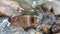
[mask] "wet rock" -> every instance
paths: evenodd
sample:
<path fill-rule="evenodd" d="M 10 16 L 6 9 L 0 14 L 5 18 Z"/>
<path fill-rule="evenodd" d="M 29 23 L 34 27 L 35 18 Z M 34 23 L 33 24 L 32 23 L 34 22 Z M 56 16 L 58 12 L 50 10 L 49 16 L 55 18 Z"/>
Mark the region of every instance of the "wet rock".
<path fill-rule="evenodd" d="M 10 17 L 19 16 L 21 14 L 19 12 L 15 11 L 14 11 L 10 8 L 9 7 L 5 7 L 1 6 L 0 9 L 0 16 L 5 16 Z"/>
<path fill-rule="evenodd" d="M 51 7 L 54 2 L 46 2 L 41 5 L 43 10 L 46 11 L 51 9 L 53 7 Z"/>
<path fill-rule="evenodd" d="M 41 30 L 37 30 L 42 32 L 42 34 L 53 34 L 52 28 L 53 26 L 46 24 L 41 24 L 39 28 Z"/>
<path fill-rule="evenodd" d="M 22 11 L 24 11 L 23 7 L 17 2 L 12 0 L 2 0 L 1 3 L 3 3 L 11 7 L 12 8 L 21 12 Z"/>
<path fill-rule="evenodd" d="M 38 32 L 35 32 L 35 34 L 42 34 L 44 33 L 40 31 L 36 31 Z"/>
<path fill-rule="evenodd" d="M 24 9 L 16 2 L 12 1 L 1 0 L 3 1 L 0 1 L 0 16 L 4 16 L 13 17 L 18 16 L 24 13 Z"/>
<path fill-rule="evenodd" d="M 30 29 L 28 30 L 29 34 L 35 34 L 35 29 Z"/>
<path fill-rule="evenodd" d="M 60 33 L 54 33 L 56 34 L 60 34 Z"/>
<path fill-rule="evenodd" d="M 60 27 L 60 20 L 56 20 L 56 24 L 54 24 Z"/>
<path fill-rule="evenodd" d="M 52 30 L 54 33 L 58 33 L 60 31 L 60 27 L 55 25 L 54 25 L 52 29 Z"/>
<path fill-rule="evenodd" d="M 46 2 L 41 5 L 44 11 L 49 11 L 53 13 L 55 14 L 53 15 L 60 15 L 60 2 L 54 1 L 49 1 L 51 2 L 48 1 Z"/>
<path fill-rule="evenodd" d="M 19 27 L 23 27 L 24 29 L 29 28 L 35 28 L 37 23 L 38 23 L 37 20 L 39 20 L 35 17 L 30 15 L 25 15 L 17 17 L 16 17 L 12 19 L 11 20 L 11 26 Z"/>
<path fill-rule="evenodd" d="M 54 16 L 54 14 L 50 14 L 48 13 L 50 15 L 46 15 L 46 19 L 43 19 L 43 17 L 45 17 L 45 16 L 43 16 L 43 14 L 38 12 L 38 16 L 35 16 L 35 15 L 22 15 L 22 16 L 19 16 L 21 13 L 19 13 L 20 11 L 25 10 L 18 5 L 19 4 L 12 1 L 5 1 L 5 0 L 2 0 L 2 2 L 0 4 L 4 3 L 3 4 L 5 4 L 10 6 L 3 6 L 2 4 L 1 7 L 0 7 L 1 9 L 0 9 L 1 11 L 0 11 L 1 16 L 9 16 L 9 17 L 13 17 L 13 18 L 11 18 L 10 22 L 11 22 L 11 25 L 9 24 L 8 19 L 5 19 L 3 20 L 3 18 L 2 17 L 0 22 L 2 21 L 2 22 L 4 22 L 4 23 L 1 23 L 2 25 L 0 25 L 0 28 L 2 31 L 0 31 L 0 34 L 53 34 L 51 31 L 51 30 L 53 30 L 53 32 L 58 32 L 58 31 L 60 28 L 59 28 L 60 27 L 60 24 L 59 24 L 60 21 L 56 21 L 57 23 L 55 24 L 56 25 L 56 27 L 54 25 L 53 28 L 51 30 L 48 29 L 51 27 L 52 24 L 53 24 L 53 22 L 55 22 L 56 19 L 56 17 Z M 46 7 L 43 7 L 43 9 L 44 11 L 49 11 L 49 10 L 52 10 L 50 9 L 51 7 L 50 6 L 55 3 L 54 2 L 51 2 L 50 4 L 49 2 L 46 2 L 49 3 L 49 5 L 47 6 L 47 8 Z M 33 5 L 31 3 L 28 3 L 28 6 L 27 7 L 29 6 L 29 4 Z M 32 9 L 30 9 L 31 7 L 30 8 L 29 7 L 30 11 L 32 10 L 33 11 Z M 56 33 L 56 34 L 60 34 L 60 33 Z M 49 9 L 48 7 L 50 7 Z M 15 18 L 14 16 L 16 16 Z M 39 21 L 41 21 L 41 23 Z M 27 2 L 26 0 L 25 1 Z M 30 13 L 33 14 L 33 13 Z M 8 27 L 5 27 L 8 26 Z M 34 1 L 33 2 L 34 3 Z M 46 4 L 44 3 L 44 4 Z M 11 4 L 13 4 L 11 5 Z M 35 7 L 33 6 L 33 7 Z M 19 7 L 17 8 L 17 7 Z M 24 29 L 26 29 L 24 30 Z M 29 1 L 29 0 L 28 0 Z M 7 3 L 8 2 L 8 3 Z M 15 3 L 15 4 L 14 3 Z M 51 5 L 50 5 L 51 4 Z M 45 5 L 44 5 L 45 6 Z M 54 7 L 55 8 L 55 7 Z M 57 7 L 58 8 L 58 7 Z M 20 8 L 21 8 L 21 9 Z M 18 9 L 19 9 L 19 10 Z M 17 10 L 18 10 L 18 11 Z M 38 10 L 39 11 L 39 10 Z M 59 25 L 58 25 L 59 24 Z M 9 26 L 10 25 L 10 26 Z M 2 27 L 1 26 L 2 26 Z M 58 27 L 59 26 L 59 27 Z M 35 29 L 36 28 L 36 29 Z M 55 34 L 55 33 L 54 34 Z"/>
<path fill-rule="evenodd" d="M 40 28 L 44 31 L 47 32 L 48 31 L 48 27 L 44 24 L 42 24 Z"/>
<path fill-rule="evenodd" d="M 55 15 L 51 14 L 46 17 L 50 18 L 53 22 L 56 22 L 56 18 Z"/>

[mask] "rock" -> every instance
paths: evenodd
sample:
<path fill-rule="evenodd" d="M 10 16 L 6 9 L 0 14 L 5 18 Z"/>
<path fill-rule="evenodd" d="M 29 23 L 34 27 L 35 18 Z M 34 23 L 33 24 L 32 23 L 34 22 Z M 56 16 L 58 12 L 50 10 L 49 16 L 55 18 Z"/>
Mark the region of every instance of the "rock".
<path fill-rule="evenodd" d="M 49 1 L 51 2 L 48 1 L 44 3 L 41 5 L 41 6 L 44 11 L 49 11 L 53 13 L 53 14 L 58 16 L 59 14 L 60 16 L 60 2 L 56 1 Z"/>
<path fill-rule="evenodd" d="M 60 34 L 60 33 L 54 33 L 56 34 Z"/>
<path fill-rule="evenodd" d="M 60 28 L 60 20 L 57 20 L 55 25 L 59 26 Z"/>
<path fill-rule="evenodd" d="M 23 27 L 24 29 L 29 28 L 35 28 L 37 23 L 38 23 L 37 20 L 39 20 L 35 17 L 30 15 L 25 15 L 17 17 L 16 17 L 12 19 L 11 20 L 11 26 L 19 27 Z"/>
<path fill-rule="evenodd" d="M 56 25 L 54 25 L 52 29 L 52 30 L 54 33 L 58 33 L 60 31 L 60 27 Z"/>
<path fill-rule="evenodd" d="M 47 32 L 48 32 L 48 27 L 44 24 L 42 24 L 40 28 L 44 31 Z"/>
<path fill-rule="evenodd" d="M 47 1 L 48 2 L 43 3 L 41 6 L 44 11 L 50 10 L 52 8 L 52 4 L 55 2 L 51 2 Z"/>
<path fill-rule="evenodd" d="M 7 0 L 4 0 L 0 1 L 0 16 L 4 16 L 13 17 L 21 15 L 24 13 L 24 9 L 17 3 L 13 1 L 7 1 L 9 0 L 5 1 Z"/>
<path fill-rule="evenodd" d="M 35 34 L 43 34 L 43 32 L 35 32 Z"/>
<path fill-rule="evenodd" d="M 18 2 L 11 0 L 3 0 L 0 2 L 10 6 L 12 8 L 16 10 L 19 10 L 20 12 L 25 10 L 23 8 Z"/>
<path fill-rule="evenodd" d="M 40 31 L 42 31 L 42 33 L 47 34 L 53 34 L 53 32 L 51 28 L 50 28 L 45 24 L 41 24 Z"/>
<path fill-rule="evenodd" d="M 21 14 L 19 12 L 15 11 L 14 11 L 10 8 L 9 7 L 5 7 L 1 6 L 0 9 L 0 16 L 6 16 L 10 17 L 19 16 Z"/>
<path fill-rule="evenodd" d="M 60 2 L 56 2 L 56 5 L 54 5 L 53 11 L 55 15 L 60 15 Z"/>

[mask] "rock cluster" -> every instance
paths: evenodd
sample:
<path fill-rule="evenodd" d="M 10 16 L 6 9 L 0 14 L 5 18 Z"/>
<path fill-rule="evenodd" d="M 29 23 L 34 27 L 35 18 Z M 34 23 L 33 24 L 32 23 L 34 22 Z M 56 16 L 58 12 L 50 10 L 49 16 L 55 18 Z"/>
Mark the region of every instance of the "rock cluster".
<path fill-rule="evenodd" d="M 21 3 L 21 5 L 14 1 L 10 0 L 0 0 L 0 33 L 3 34 L 60 34 L 60 18 L 59 20 L 60 16 L 60 2 L 54 1 L 47 1 L 39 5 L 38 3 L 34 8 L 32 6 L 31 8 L 32 4 L 31 5 L 29 9 L 33 9 L 34 10 L 30 10 L 26 9 L 25 11 L 25 9 L 22 5 Z M 29 11 L 34 11 L 32 12 Z M 30 4 L 29 2 L 28 4 Z"/>

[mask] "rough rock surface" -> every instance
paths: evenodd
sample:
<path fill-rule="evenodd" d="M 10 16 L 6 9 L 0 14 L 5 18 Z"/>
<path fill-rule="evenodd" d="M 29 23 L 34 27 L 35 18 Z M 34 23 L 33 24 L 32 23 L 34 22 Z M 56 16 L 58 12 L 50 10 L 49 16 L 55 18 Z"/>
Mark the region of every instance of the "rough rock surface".
<path fill-rule="evenodd" d="M 45 2 L 41 5 L 44 11 L 49 11 L 54 13 L 54 15 L 60 15 L 60 2 L 56 1 L 50 1 L 52 2 L 46 1 L 48 2 Z"/>
<path fill-rule="evenodd" d="M 30 15 L 24 15 L 22 16 L 16 17 L 11 19 L 11 26 L 13 26 L 22 27 L 26 29 L 27 28 L 35 28 L 37 23 L 38 23 L 37 20 L 39 20 L 35 17 Z"/>
<path fill-rule="evenodd" d="M 12 17 L 21 15 L 24 11 L 24 10 L 17 2 L 6 0 L 1 0 L 0 3 L 0 16 L 5 16 Z"/>
<path fill-rule="evenodd" d="M 38 7 L 38 4 L 39 4 L 40 0 L 24 0 L 26 3 L 23 2 L 23 0 L 21 0 L 22 3 L 21 4 L 24 5 L 25 8 L 27 9 L 28 12 L 30 13 L 31 12 L 31 14 L 30 15 L 24 14 L 24 15 L 21 15 L 21 13 L 24 13 L 24 9 L 22 7 L 20 7 L 18 3 L 16 3 L 15 1 L 11 1 L 11 0 L 0 0 L 0 16 L 2 16 L 2 17 L 0 17 L 0 34 L 60 34 L 59 32 L 60 32 L 60 19 L 57 17 L 58 19 L 56 19 L 56 16 L 55 16 L 56 14 L 55 13 L 53 14 L 53 13 L 50 13 L 45 11 L 52 11 L 55 12 L 55 10 L 58 11 L 58 13 L 57 14 L 59 14 L 59 8 L 60 8 L 60 6 L 59 6 L 59 2 L 51 2 L 52 0 L 51 1 L 49 0 L 50 2 L 46 2 L 42 4 L 43 6 L 42 6 L 42 10 L 39 9 L 40 7 Z M 5 19 L 4 16 L 14 17 L 10 19 L 6 17 Z M 36 12 L 38 13 L 38 15 L 36 15 Z M 45 4 L 47 4 L 45 8 Z M 38 8 L 36 9 L 36 5 Z M 42 12 L 42 10 L 44 10 L 44 12 Z M 35 13 L 35 15 L 33 15 L 33 13 Z M 19 16 L 20 14 L 21 16 Z M 41 14 L 40 11 L 41 11 Z M 39 6 L 40 6 L 41 4 Z M 56 7 L 56 6 L 58 6 Z M 32 12 L 33 11 L 33 13 Z M 42 0 L 43 1 L 43 0 Z M 46 0 L 47 1 L 47 0 Z M 58 8 L 58 9 L 57 8 Z M 53 10 L 54 9 L 54 10 Z M 30 12 L 29 12 L 30 11 Z M 34 12 L 35 11 L 35 12 Z M 44 14 L 43 14 L 44 13 Z M 32 14 L 32 15 L 31 14 Z M 59 20 L 58 19 L 59 19 Z M 10 25 L 10 26 L 9 26 Z"/>

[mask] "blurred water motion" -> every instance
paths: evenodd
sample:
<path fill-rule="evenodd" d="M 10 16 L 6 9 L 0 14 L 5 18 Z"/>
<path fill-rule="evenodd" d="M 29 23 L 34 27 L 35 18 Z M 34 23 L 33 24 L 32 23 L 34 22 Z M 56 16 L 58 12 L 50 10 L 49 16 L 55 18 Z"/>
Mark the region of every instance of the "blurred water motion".
<path fill-rule="evenodd" d="M 37 14 L 39 15 L 35 15 L 39 20 L 37 21 L 40 21 L 37 25 L 35 29 L 29 29 L 25 30 L 21 27 L 17 28 L 17 27 L 14 28 L 10 27 L 11 22 L 10 24 L 9 19 L 9 18 L 4 17 L 0 17 L 0 34 L 44 34 L 44 32 L 40 29 L 44 29 L 42 30 L 47 31 L 51 26 L 52 28 L 53 21 L 54 23 L 56 19 L 55 15 L 51 14 L 53 15 L 48 15 L 47 14 L 48 18 L 44 20 L 42 19 L 46 16 L 43 16 L 43 13 L 40 13 L 40 9 L 37 10 L 36 8 L 39 4 L 40 5 L 46 1 L 56 1 L 54 0 L 13 0 L 16 1 L 20 4 L 21 4 L 22 7 L 30 13 L 33 14 L 39 13 Z M 54 32 L 59 32 L 60 30 L 60 27 L 57 27 L 55 24 L 52 29 L 53 31 Z M 1 0 L 1 1 L 2 1 L 3 0 Z M 38 8 L 39 8 L 39 7 L 38 6 Z M 35 12 L 36 12 L 37 13 L 35 13 Z M 59 30 L 59 31 L 58 31 L 58 30 Z M 60 34 L 60 33 L 59 33 L 59 34 Z"/>
<path fill-rule="evenodd" d="M 9 27 L 10 26 L 10 22 L 9 22 L 8 18 L 4 17 L 0 17 L 0 30 L 2 31 L 5 27 Z"/>

